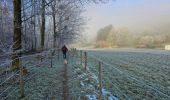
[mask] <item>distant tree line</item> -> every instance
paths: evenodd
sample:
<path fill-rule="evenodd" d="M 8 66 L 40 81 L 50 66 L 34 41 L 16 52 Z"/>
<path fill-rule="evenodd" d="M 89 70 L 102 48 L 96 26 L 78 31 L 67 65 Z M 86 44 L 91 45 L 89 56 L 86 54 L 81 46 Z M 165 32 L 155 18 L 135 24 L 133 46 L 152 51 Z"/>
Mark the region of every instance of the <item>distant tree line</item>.
<path fill-rule="evenodd" d="M 99 30 L 97 34 L 95 46 L 98 47 L 131 47 L 148 48 L 164 48 L 165 44 L 170 44 L 170 32 L 162 33 L 151 33 L 147 32 L 139 33 L 133 33 L 127 28 L 126 27 L 118 28 L 117 29 L 112 26 L 113 25 L 109 25 Z"/>

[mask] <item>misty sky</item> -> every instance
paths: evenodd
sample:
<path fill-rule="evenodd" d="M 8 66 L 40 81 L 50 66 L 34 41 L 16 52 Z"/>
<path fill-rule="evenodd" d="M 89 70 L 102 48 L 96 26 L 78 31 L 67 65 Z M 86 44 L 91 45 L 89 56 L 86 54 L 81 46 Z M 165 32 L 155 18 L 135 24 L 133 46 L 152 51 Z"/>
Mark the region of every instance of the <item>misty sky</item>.
<path fill-rule="evenodd" d="M 148 31 L 157 33 L 158 32 L 170 31 L 170 27 L 169 29 L 170 23 L 170 0 L 119 0 L 113 1 L 111 0 L 109 3 L 105 4 L 91 4 L 86 6 L 87 11 L 85 12 L 85 16 L 86 16 L 91 19 L 90 20 L 87 26 L 88 28 L 86 32 L 87 36 L 92 38 L 93 37 L 94 37 L 97 31 L 104 26 L 112 24 L 115 28 L 124 27 L 128 27 L 130 31 L 137 33 L 140 32 Z"/>

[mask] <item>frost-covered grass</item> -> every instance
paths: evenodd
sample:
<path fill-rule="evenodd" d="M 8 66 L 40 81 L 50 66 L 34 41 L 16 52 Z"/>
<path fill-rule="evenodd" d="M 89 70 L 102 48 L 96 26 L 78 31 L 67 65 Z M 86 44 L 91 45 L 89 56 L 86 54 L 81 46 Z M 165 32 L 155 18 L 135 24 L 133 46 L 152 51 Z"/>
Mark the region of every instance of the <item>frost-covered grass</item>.
<path fill-rule="evenodd" d="M 123 49 L 106 50 L 102 49 L 103 50 L 94 50 L 88 51 L 88 58 L 87 71 L 85 71 L 83 67 L 80 63 L 81 62 L 79 57 L 69 57 L 66 77 L 67 75 L 68 96 L 70 100 L 79 100 L 83 99 L 94 100 L 98 99 L 99 95 L 99 91 L 98 64 L 98 60 L 103 61 L 102 70 L 102 96 L 103 100 L 134 100 L 139 99 L 152 100 L 150 99 L 158 100 L 162 99 L 163 100 L 169 100 L 170 90 L 170 52 L 157 50 Z M 50 67 L 50 60 L 47 56 L 43 61 L 45 62 L 40 65 L 42 66 L 34 66 L 40 62 L 35 58 L 23 59 L 23 64 L 28 70 L 28 75 L 24 76 L 24 80 L 29 79 L 25 84 L 25 98 L 23 99 L 30 100 L 62 100 L 63 96 L 63 92 L 64 84 L 63 86 L 64 76 L 64 60 L 60 57 L 59 61 L 56 55 L 53 59 L 53 68 Z M 19 89 L 17 86 L 17 90 L 12 93 L 6 100 L 18 100 L 19 96 Z"/>
<path fill-rule="evenodd" d="M 165 100 L 170 99 L 170 61 L 170 52 L 165 51 L 161 50 L 133 49 L 111 49 L 107 50 L 101 49 L 103 50 L 93 50 L 89 51 L 88 55 L 94 55 L 98 60 L 98 58 L 104 62 L 103 67 L 103 80 L 104 86 L 108 89 L 114 94 L 116 94 L 119 98 L 134 99 L 167 99 Z M 91 65 L 91 70 L 95 72 L 98 72 L 94 70 L 98 68 L 97 67 L 96 65 L 91 63 L 94 62 L 90 56 L 89 58 L 89 62 Z"/>
<path fill-rule="evenodd" d="M 78 82 L 78 84 L 75 84 L 78 86 L 79 90 L 76 90 L 77 92 L 80 91 L 79 94 L 80 94 L 78 98 L 71 99 L 74 100 L 82 100 L 83 98 L 89 100 L 98 100 L 99 98 L 100 93 L 98 92 L 100 91 L 99 88 L 99 80 L 95 70 L 96 70 L 94 67 L 94 70 L 89 67 L 89 64 L 87 70 L 85 71 L 84 67 L 80 64 L 75 64 L 77 65 L 73 66 L 74 72 L 76 74 L 75 76 L 75 80 L 79 81 Z M 102 89 L 102 99 L 105 100 L 118 100 L 118 98 L 104 87 Z"/>
<path fill-rule="evenodd" d="M 64 89 L 63 81 L 65 80 L 63 76 L 64 76 L 64 61 L 61 57 L 59 61 L 57 58 L 55 58 L 53 59 L 54 63 L 52 69 L 50 66 L 50 59 L 44 59 L 45 62 L 39 66 L 33 66 L 38 62 L 36 59 L 32 58 L 32 60 L 30 59 L 28 60 L 32 62 L 30 63 L 24 64 L 26 68 L 27 68 L 29 72 L 27 76 L 24 77 L 26 78 L 32 75 L 36 74 L 35 76 L 30 79 L 28 80 L 30 81 L 25 82 L 25 97 L 22 99 L 31 100 L 48 100 L 46 99 L 53 100 L 62 100 L 63 98 L 63 87 Z M 68 95 L 70 100 L 78 100 L 84 97 L 86 98 L 89 96 L 94 95 L 98 98 L 97 80 L 98 80 L 95 75 L 89 72 L 85 73 L 84 69 L 83 68 L 80 64 L 79 58 L 75 57 L 70 57 L 70 59 L 68 61 L 67 71 L 67 75 Z M 8 100 L 14 100 L 19 98 L 19 88 L 17 88 L 17 90 L 12 93 L 7 99 Z M 92 79 L 91 77 L 92 75 Z"/>
<path fill-rule="evenodd" d="M 29 63 L 25 65 L 29 73 L 28 72 L 28 76 L 30 76 L 36 74 L 35 76 L 30 79 L 26 82 L 25 83 L 25 97 L 24 99 L 32 100 L 33 99 L 40 100 L 50 98 L 57 98 L 55 97 L 61 98 L 60 94 L 62 93 L 62 74 L 63 63 L 62 61 L 64 60 L 57 61 L 57 59 L 53 59 L 54 63 L 52 69 L 50 66 L 50 60 L 48 59 L 43 59 L 46 60 L 41 66 L 35 66 L 36 63 L 37 65 L 37 61 L 35 59 L 31 59 L 33 60 L 32 63 Z M 8 99 L 11 100 L 20 98 L 19 97 L 19 89 L 17 89 Z M 27 76 L 24 77 L 27 78 Z"/>

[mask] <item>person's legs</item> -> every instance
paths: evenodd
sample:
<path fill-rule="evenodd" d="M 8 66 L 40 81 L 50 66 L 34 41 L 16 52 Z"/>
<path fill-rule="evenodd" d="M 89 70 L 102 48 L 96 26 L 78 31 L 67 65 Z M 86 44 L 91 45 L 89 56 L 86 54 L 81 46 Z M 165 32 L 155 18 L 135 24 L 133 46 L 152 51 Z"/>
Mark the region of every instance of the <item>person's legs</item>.
<path fill-rule="evenodd" d="M 64 52 L 63 55 L 63 60 L 65 57 L 64 56 Z"/>
<path fill-rule="evenodd" d="M 63 56 L 65 60 L 66 58 L 66 53 L 63 53 Z"/>
<path fill-rule="evenodd" d="M 67 57 L 67 53 L 65 53 L 65 60 Z"/>
<path fill-rule="evenodd" d="M 64 52 L 63 54 L 63 59 L 64 57 Z"/>

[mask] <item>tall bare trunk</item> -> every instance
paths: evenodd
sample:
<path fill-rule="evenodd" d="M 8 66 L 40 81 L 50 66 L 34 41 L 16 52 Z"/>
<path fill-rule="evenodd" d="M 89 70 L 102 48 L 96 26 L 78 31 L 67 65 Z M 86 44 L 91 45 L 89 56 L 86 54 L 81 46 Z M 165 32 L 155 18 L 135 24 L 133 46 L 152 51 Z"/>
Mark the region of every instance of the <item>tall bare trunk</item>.
<path fill-rule="evenodd" d="M 4 32 L 3 27 L 3 22 L 4 24 L 3 19 L 3 12 L 2 1 L 0 1 L 0 36 L 1 36 L 0 40 L 3 44 L 4 40 L 5 36 L 4 38 L 4 33 L 3 30 Z"/>
<path fill-rule="evenodd" d="M 45 49 L 44 48 L 45 40 L 45 0 L 42 0 L 42 12 L 41 17 L 42 21 L 41 30 L 41 50 Z"/>
<path fill-rule="evenodd" d="M 55 10 L 56 2 L 55 0 L 52 4 L 51 2 L 52 13 L 53 27 L 53 48 L 57 47 L 56 46 L 56 36 L 57 38 L 56 34 L 57 36 L 56 29 L 56 20 L 55 16 L 56 18 Z"/>
<path fill-rule="evenodd" d="M 34 46 L 36 47 L 34 47 L 36 51 L 37 38 L 36 37 L 36 7 L 35 0 L 33 0 L 34 6 L 33 4 L 34 14 Z"/>
<path fill-rule="evenodd" d="M 31 20 L 31 27 L 30 25 L 31 29 L 31 50 L 34 50 L 34 36 L 35 38 L 34 33 L 34 24 L 35 26 L 34 22 L 35 24 L 34 17 L 32 17 Z M 33 4 L 31 12 L 31 16 L 35 16 L 34 11 L 34 2 L 35 1 L 31 0 L 31 4 Z"/>
<path fill-rule="evenodd" d="M 53 12 L 53 26 L 54 38 L 53 46 L 55 49 L 56 45 L 56 25 L 55 14 Z"/>
<path fill-rule="evenodd" d="M 12 66 L 12 70 L 17 69 L 19 69 L 19 63 L 20 61 L 18 57 L 22 56 L 20 54 L 20 53 L 17 52 L 16 54 L 16 51 L 21 49 L 22 45 L 21 47 L 21 33 L 22 35 L 21 30 L 22 23 L 21 18 L 21 0 L 14 0 L 13 4 L 14 2 L 14 26 L 13 41 L 13 51 L 12 60 L 13 58 Z"/>

